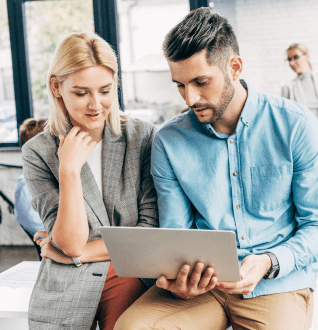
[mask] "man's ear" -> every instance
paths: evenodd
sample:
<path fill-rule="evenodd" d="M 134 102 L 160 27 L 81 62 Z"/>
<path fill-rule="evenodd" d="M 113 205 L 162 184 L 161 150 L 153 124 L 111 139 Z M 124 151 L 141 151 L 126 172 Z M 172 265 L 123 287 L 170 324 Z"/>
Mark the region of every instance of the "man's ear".
<path fill-rule="evenodd" d="M 239 79 L 240 76 L 243 68 L 243 65 L 242 58 L 239 56 L 234 55 L 230 60 L 229 65 L 230 72 L 233 80 L 234 81 L 238 79 Z"/>
<path fill-rule="evenodd" d="M 58 82 L 56 77 L 52 77 L 50 82 L 51 84 L 51 89 L 56 98 L 61 98 L 62 96 L 60 92 L 60 86 Z"/>

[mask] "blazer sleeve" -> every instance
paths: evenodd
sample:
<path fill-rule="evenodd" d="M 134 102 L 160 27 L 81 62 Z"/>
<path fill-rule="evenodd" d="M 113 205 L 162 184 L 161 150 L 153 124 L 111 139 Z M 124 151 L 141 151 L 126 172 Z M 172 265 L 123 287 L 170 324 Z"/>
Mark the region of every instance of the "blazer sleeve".
<path fill-rule="evenodd" d="M 153 179 L 150 173 L 151 155 L 151 146 L 153 139 L 155 131 L 155 127 L 152 126 L 148 138 L 144 140 L 145 146 L 143 154 L 142 152 L 141 167 L 140 180 L 141 180 L 139 193 L 138 198 L 138 221 L 137 226 L 148 227 L 159 227 L 158 218 L 157 195 L 155 190 L 154 185 Z"/>
<path fill-rule="evenodd" d="M 31 140 L 23 146 L 22 151 L 23 169 L 25 180 L 32 196 L 30 203 L 36 212 L 37 211 L 52 242 L 56 246 L 53 241 L 52 236 L 52 229 L 56 219 L 59 202 L 59 187 L 58 182 L 46 162 L 40 154 L 45 150 L 51 150 L 45 146 L 36 144 Z"/>
<path fill-rule="evenodd" d="M 285 98 L 290 99 L 290 90 L 288 85 L 285 85 L 281 87 L 281 96 Z"/>

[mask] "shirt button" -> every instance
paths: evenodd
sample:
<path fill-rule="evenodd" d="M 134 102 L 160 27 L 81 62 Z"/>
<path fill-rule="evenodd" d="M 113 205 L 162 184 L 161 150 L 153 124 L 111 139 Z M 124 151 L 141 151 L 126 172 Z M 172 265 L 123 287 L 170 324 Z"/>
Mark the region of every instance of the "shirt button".
<path fill-rule="evenodd" d="M 235 142 L 234 141 L 233 139 L 230 139 L 230 142 L 231 144 Z"/>
<path fill-rule="evenodd" d="M 237 176 L 238 173 L 237 172 L 233 172 L 233 176 Z"/>
<path fill-rule="evenodd" d="M 244 240 L 245 240 L 245 236 L 242 236 L 241 239 Z"/>
<path fill-rule="evenodd" d="M 240 209 L 240 205 L 237 205 L 236 208 L 238 211 Z"/>
<path fill-rule="evenodd" d="M 246 121 L 247 126 L 249 123 L 249 121 Z"/>

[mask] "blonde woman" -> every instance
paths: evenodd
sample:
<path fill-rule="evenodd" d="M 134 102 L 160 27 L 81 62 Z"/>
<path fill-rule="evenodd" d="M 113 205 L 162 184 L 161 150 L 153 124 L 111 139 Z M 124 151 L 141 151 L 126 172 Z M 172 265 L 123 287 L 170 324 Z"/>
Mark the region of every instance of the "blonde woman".
<path fill-rule="evenodd" d="M 29 313 L 29 329 L 95 329 L 97 321 L 100 329 L 112 329 L 117 319 L 123 311 L 146 290 L 140 279 L 118 278 L 115 274 L 107 250 L 99 232 L 99 227 L 103 225 L 120 226 L 136 226 L 153 227 L 158 225 L 156 199 L 156 195 L 149 169 L 150 155 L 150 148 L 155 128 L 150 124 L 134 119 L 126 118 L 120 114 L 117 93 L 117 63 L 115 53 L 105 41 L 93 33 L 75 33 L 65 37 L 57 47 L 48 73 L 47 84 L 50 103 L 50 114 L 46 130 L 25 144 L 22 151 L 25 178 L 32 195 L 31 203 L 42 219 L 46 232 L 37 232 L 35 239 L 48 234 L 42 241 L 38 240 L 41 246 L 43 259 L 30 302 Z"/>
<path fill-rule="evenodd" d="M 310 62 L 310 56 L 308 48 L 302 43 L 297 43 L 290 45 L 286 51 L 287 59 L 291 68 L 297 75 L 294 79 L 284 86 L 283 85 L 281 95 L 286 98 L 293 100 L 308 108 L 318 117 L 318 76 L 313 72 L 311 63 Z"/>

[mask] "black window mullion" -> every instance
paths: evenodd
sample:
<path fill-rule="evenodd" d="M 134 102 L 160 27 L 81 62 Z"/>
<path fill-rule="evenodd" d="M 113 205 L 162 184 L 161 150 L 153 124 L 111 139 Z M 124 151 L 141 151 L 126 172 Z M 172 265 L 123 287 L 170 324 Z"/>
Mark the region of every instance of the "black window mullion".
<path fill-rule="evenodd" d="M 93 7 L 95 28 L 95 32 L 108 42 L 113 48 L 117 55 L 118 61 L 118 78 L 120 82 L 121 80 L 120 54 L 119 45 L 119 36 L 118 21 L 117 0 L 93 0 Z M 122 110 L 124 110 L 124 106 L 121 86 L 119 83 L 118 91 L 119 103 Z"/>
<path fill-rule="evenodd" d="M 209 2 L 211 1 L 207 0 L 190 0 L 190 11 L 191 11 L 198 8 L 203 7 L 209 7 Z"/>
<path fill-rule="evenodd" d="M 10 39 L 11 47 L 12 63 L 16 111 L 17 125 L 19 126 L 24 120 L 33 116 L 33 108 L 31 84 L 29 63 L 28 58 L 28 52 L 26 38 L 26 26 L 23 1 L 21 0 L 7 0 L 8 18 Z M 18 143 L 0 143 L 0 147 L 5 146 L 18 146 Z"/>

